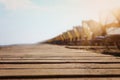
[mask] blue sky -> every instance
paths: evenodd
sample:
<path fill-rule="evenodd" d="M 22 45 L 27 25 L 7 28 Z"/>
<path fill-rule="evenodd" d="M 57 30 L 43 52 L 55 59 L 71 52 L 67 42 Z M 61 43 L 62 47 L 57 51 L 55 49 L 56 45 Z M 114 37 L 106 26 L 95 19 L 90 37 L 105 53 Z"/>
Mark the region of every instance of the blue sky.
<path fill-rule="evenodd" d="M 87 20 L 91 19 L 99 21 L 99 15 L 105 11 L 108 11 L 114 8 L 116 8 L 120 7 L 120 0 L 0 0 L 0 45 L 18 44 L 29 43 L 34 43 L 43 41 L 47 39 L 49 39 L 67 30 L 72 29 L 73 26 L 80 25 L 82 20 Z"/>

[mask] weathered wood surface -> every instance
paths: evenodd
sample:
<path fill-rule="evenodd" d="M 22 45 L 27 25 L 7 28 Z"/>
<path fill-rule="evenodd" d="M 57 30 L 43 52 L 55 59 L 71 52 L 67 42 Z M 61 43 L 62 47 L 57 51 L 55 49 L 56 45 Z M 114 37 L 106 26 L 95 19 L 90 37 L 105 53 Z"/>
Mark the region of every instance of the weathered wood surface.
<path fill-rule="evenodd" d="M 7 79 L 14 80 L 18 79 L 23 80 L 27 79 L 28 80 L 36 80 L 40 79 L 45 80 L 78 80 L 82 79 L 87 80 L 97 80 L 95 79 L 102 80 L 119 80 L 120 78 L 120 57 L 116 57 L 111 55 L 105 55 L 98 52 L 94 52 L 87 50 L 83 49 L 85 50 L 77 49 L 79 50 L 73 49 L 68 49 L 64 47 L 66 46 L 47 45 L 43 44 L 45 45 L 38 45 L 20 46 L 16 46 L 4 48 L 3 47 L 0 51 L 0 80 L 4 79 L 5 80 Z"/>
<path fill-rule="evenodd" d="M 66 46 L 66 48 L 77 49 L 106 49 L 106 46 Z M 115 46 L 109 46 L 110 49 L 117 49 L 117 47 Z"/>

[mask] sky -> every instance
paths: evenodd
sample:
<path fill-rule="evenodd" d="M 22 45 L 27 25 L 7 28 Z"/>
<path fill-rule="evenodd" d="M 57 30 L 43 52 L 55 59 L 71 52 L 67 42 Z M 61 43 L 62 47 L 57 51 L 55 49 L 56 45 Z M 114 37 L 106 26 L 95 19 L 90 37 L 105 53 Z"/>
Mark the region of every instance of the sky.
<path fill-rule="evenodd" d="M 105 13 L 105 12 L 109 12 L 110 10 L 115 9 L 120 7 L 120 0 L 0 0 L 0 45 L 22 44 L 34 43 L 43 41 L 49 39 L 50 39 L 68 30 L 73 28 L 73 26 L 81 25 L 81 22 L 84 20 L 88 20 L 92 19 L 98 21 L 101 19 L 101 15 Z"/>

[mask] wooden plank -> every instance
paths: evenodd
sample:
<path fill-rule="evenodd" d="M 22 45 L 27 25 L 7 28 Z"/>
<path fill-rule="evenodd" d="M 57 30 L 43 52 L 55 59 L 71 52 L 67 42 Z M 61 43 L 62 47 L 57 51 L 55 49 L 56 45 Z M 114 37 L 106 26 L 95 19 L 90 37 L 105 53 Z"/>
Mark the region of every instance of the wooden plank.
<path fill-rule="evenodd" d="M 42 48 L 44 47 L 39 48 L 37 47 L 38 50 L 36 52 L 36 49 L 32 48 L 30 48 L 30 50 L 25 49 L 27 48 L 19 49 L 19 48 L 16 50 L 10 53 L 8 52 L 10 51 L 3 51 L 3 52 L 0 56 L 0 80 L 4 79 L 4 80 L 8 79 L 15 80 L 23 79 L 22 80 L 28 79 L 35 80 L 40 79 L 45 80 L 43 79 L 50 80 L 57 80 L 55 79 L 62 80 L 78 80 L 82 79 L 86 80 L 93 79 L 91 80 L 111 79 L 115 80 L 117 79 L 119 80 L 120 78 L 120 58 L 108 55 L 106 55 L 90 51 L 83 50 L 79 49 L 81 50 L 70 49 L 64 48 L 64 46 L 59 47 L 55 46 L 47 46 L 47 49 L 46 47 Z M 34 50 L 31 50 L 32 49 Z"/>
<path fill-rule="evenodd" d="M 9 63 L 35 63 L 33 62 L 38 63 L 53 63 L 51 62 L 56 63 L 120 63 L 120 60 L 118 59 L 114 60 L 2 60 L 1 59 L 0 64 Z"/>
<path fill-rule="evenodd" d="M 21 57 L 22 58 L 23 57 L 27 57 L 28 58 L 33 57 L 37 58 L 46 57 L 109 57 L 112 55 L 107 55 L 101 54 L 98 52 L 94 52 L 90 51 L 88 52 L 84 52 L 80 50 L 75 50 L 77 51 L 67 52 L 60 52 L 56 53 L 56 54 L 52 52 L 50 53 L 46 53 L 42 54 L 44 53 L 41 53 L 37 54 L 39 53 L 35 54 L 26 54 L 16 55 L 12 54 L 8 56 L 6 56 L 6 58 L 12 57 L 10 58 L 14 57 L 18 57 L 16 58 Z M 3 55 L 1 55 L 0 58 L 4 58 L 5 56 Z M 113 57 L 114 57 L 114 56 L 113 55 Z"/>
<path fill-rule="evenodd" d="M 75 63 L 77 64 L 74 63 L 72 64 L 33 64 L 35 65 L 31 64 L 15 64 L 17 65 L 11 64 L 2 64 L 0 65 L 0 69 L 120 69 L 120 64 L 89 64 L 91 63 L 86 64 L 82 63 L 81 64 Z"/>
<path fill-rule="evenodd" d="M 39 75 L 40 76 L 47 75 L 51 76 L 49 75 L 112 75 L 110 74 L 115 75 L 119 75 L 120 77 L 120 69 L 15 69 L 13 70 L 1 70 L 0 72 L 0 76 L 14 76 L 12 75 L 16 76 L 23 75 L 21 76 L 26 75 L 30 75 L 28 76 L 32 75 L 31 76 Z"/>
<path fill-rule="evenodd" d="M 105 77 L 103 78 L 104 77 L 98 78 L 94 77 L 96 78 L 92 77 L 92 78 L 87 77 L 83 77 L 77 78 L 79 77 L 75 78 L 38 78 L 32 77 L 34 78 L 28 78 L 25 80 L 115 80 L 120 80 L 120 78 L 118 76 L 117 78 L 111 77 Z M 17 78 L 12 78 L 12 80 L 24 80 L 26 79 L 25 78 L 21 78 L 17 79 L 19 78 L 15 79 Z M 3 80 L 10 80 L 8 79 L 4 78 L 6 79 L 0 79 Z"/>
<path fill-rule="evenodd" d="M 96 59 L 104 58 L 102 59 L 106 58 L 110 59 L 108 58 L 120 59 L 119 57 L 112 56 L 110 55 L 106 55 L 98 53 L 95 53 L 91 51 L 92 52 L 84 52 L 84 53 L 78 50 L 75 52 L 74 51 L 74 55 L 68 55 L 72 53 L 73 52 L 70 52 L 65 55 L 58 55 L 60 54 L 56 55 L 51 55 L 53 54 L 49 55 L 30 55 L 32 54 L 28 55 L 2 55 L 0 56 L 0 60 L 5 59 L 92 59 L 90 58 L 95 59 L 98 58 Z"/>
<path fill-rule="evenodd" d="M 66 48 L 71 48 L 82 49 L 86 49 L 90 48 L 97 49 L 105 49 L 107 47 L 105 46 L 66 46 Z M 117 47 L 115 46 L 109 46 L 109 48 L 113 49 L 117 49 Z"/>
<path fill-rule="evenodd" d="M 0 59 L 1 61 L 4 60 L 102 60 L 100 59 L 105 60 L 115 59 L 113 60 L 118 59 L 119 61 L 120 58 L 118 57 L 119 58 L 115 57 L 48 57 L 34 58 L 30 58 L 22 57 L 24 58 L 19 57 L 17 58 L 2 58 Z"/>
<path fill-rule="evenodd" d="M 77 55 L 79 56 L 73 55 L 75 56 L 65 55 L 66 56 L 62 55 L 55 55 L 57 56 L 49 55 L 44 56 L 42 55 L 1 55 L 0 58 L 75 58 L 88 57 L 115 57 L 113 56 L 107 55 L 101 54 L 103 55 L 99 54 L 101 55 L 98 54 L 96 55 Z M 78 53 L 83 54 L 83 53 L 75 51 L 77 52 L 74 53 Z M 89 52 L 88 54 L 90 54 Z M 93 54 L 92 52 L 91 54 Z M 85 54 L 86 54 L 86 53 L 85 52 Z M 119 58 L 119 57 L 118 56 L 118 58 Z"/>

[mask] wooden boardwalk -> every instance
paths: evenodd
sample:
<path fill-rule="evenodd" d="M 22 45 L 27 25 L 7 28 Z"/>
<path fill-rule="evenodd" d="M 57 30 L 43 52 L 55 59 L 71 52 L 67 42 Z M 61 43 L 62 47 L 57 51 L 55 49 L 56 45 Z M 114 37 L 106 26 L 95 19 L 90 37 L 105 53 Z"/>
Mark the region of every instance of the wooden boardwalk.
<path fill-rule="evenodd" d="M 68 49 L 63 46 L 49 45 L 45 44 L 43 45 L 38 45 L 20 46 L 16 46 L 4 48 L 0 50 L 0 80 L 41 80 L 41 79 L 44 80 L 97 80 L 95 79 L 102 80 L 120 80 L 120 57 L 114 57 L 116 56 L 102 54 L 98 52 L 94 52 L 87 50 L 77 49 Z"/>

